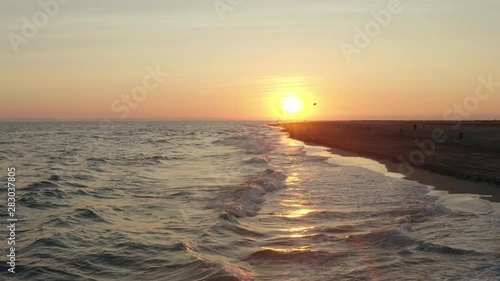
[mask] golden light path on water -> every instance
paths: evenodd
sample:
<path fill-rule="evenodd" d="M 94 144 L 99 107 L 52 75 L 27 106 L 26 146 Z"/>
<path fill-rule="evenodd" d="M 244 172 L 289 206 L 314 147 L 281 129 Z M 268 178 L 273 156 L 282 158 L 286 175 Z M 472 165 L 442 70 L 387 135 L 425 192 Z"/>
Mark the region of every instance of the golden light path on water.
<path fill-rule="evenodd" d="M 304 217 L 313 213 L 324 211 L 319 209 L 314 209 L 308 197 L 310 193 L 301 189 L 301 184 L 305 178 L 305 172 L 303 167 L 296 167 L 289 174 L 285 181 L 287 187 L 288 193 L 293 198 L 282 199 L 278 204 L 289 209 L 277 215 L 280 217 L 290 219 L 297 221 Z M 286 233 L 285 237 L 298 241 L 305 238 L 314 236 L 315 227 L 311 225 L 295 226 L 279 230 Z M 316 250 L 308 245 L 303 245 L 299 247 L 287 248 L 278 248 L 264 247 L 263 250 L 270 250 L 281 253 L 286 253 L 307 252 L 316 253 Z M 373 256 L 362 257 L 362 262 L 367 268 L 370 275 L 370 280 L 380 280 L 379 273 L 373 265 Z M 296 141 L 287 137 L 285 137 L 280 141 L 285 144 L 293 151 L 301 151 L 306 147 L 312 147 L 300 142 Z M 313 149 L 315 155 L 330 158 L 330 153 L 323 148 L 317 150 Z M 354 244 L 359 252 L 364 248 L 363 241 L 359 241 Z M 352 160 L 359 162 L 366 159 L 357 157 Z M 374 166 L 372 162 L 368 160 L 369 164 L 366 166 Z M 380 172 L 385 172 L 389 176 L 382 168 Z M 381 165 L 376 166 L 379 170 Z"/>
<path fill-rule="evenodd" d="M 311 203 L 308 199 L 308 193 L 301 190 L 301 184 L 304 180 L 304 175 L 305 171 L 300 167 L 295 167 L 294 171 L 290 172 L 285 181 L 288 192 L 291 196 L 283 199 L 279 201 L 279 205 L 284 206 L 287 210 L 281 213 L 277 214 L 279 217 L 297 220 L 307 215 L 318 211 L 308 207 Z M 311 232 L 316 228 L 311 225 L 295 226 L 297 225 L 287 228 L 283 228 L 279 230 L 285 233 L 284 237 L 295 239 L 305 238 L 312 235 Z M 308 252 L 312 251 L 309 245 L 303 245 L 303 246 L 291 248 L 276 248 L 268 249 L 278 252 L 286 253 L 297 252 Z M 293 149 L 301 150 L 303 145 L 289 138 L 283 138 L 282 142 L 285 142 L 290 149 L 295 150 Z"/>
<path fill-rule="evenodd" d="M 280 202 L 280 205 L 292 208 L 290 210 L 284 213 L 280 214 L 280 216 L 290 218 L 299 218 L 309 214 L 316 211 L 305 207 L 310 204 L 306 197 L 300 193 L 294 193 L 298 197 L 293 199 L 285 199 Z M 299 171 L 295 172 L 292 172 L 287 178 L 285 182 L 288 188 L 294 188 L 298 187 L 303 180 L 302 179 Z"/>

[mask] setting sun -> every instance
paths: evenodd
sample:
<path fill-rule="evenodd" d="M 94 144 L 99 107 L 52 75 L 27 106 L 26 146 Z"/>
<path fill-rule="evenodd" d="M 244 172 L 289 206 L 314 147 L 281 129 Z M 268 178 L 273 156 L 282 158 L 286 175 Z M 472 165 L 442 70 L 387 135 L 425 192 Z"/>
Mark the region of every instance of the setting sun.
<path fill-rule="evenodd" d="M 300 113 L 302 109 L 303 106 L 301 101 L 297 98 L 295 97 L 288 97 L 284 99 L 283 104 L 283 112 L 288 115 L 296 115 Z"/>

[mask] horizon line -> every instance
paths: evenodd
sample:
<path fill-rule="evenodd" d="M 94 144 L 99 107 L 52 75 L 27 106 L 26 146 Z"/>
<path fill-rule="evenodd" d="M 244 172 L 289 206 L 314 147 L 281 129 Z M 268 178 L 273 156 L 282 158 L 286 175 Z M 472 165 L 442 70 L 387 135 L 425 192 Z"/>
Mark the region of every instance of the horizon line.
<path fill-rule="evenodd" d="M 203 119 L 181 119 L 183 118 L 175 119 L 138 118 L 125 119 L 112 119 L 108 118 L 98 119 L 68 119 L 46 118 L 15 118 L 11 119 L 0 119 L 0 123 L 27 123 L 31 122 L 42 123 L 50 123 L 65 122 L 69 123 L 84 122 L 101 122 L 106 121 L 122 123 L 129 122 L 174 122 L 275 122 L 279 123 L 298 122 L 314 122 L 357 121 L 361 122 L 364 121 L 382 122 L 386 121 L 401 122 L 409 121 L 442 122 L 500 122 L 500 119 L 473 119 L 453 120 L 431 119 L 399 119 L 395 118 L 389 119 L 374 119 L 370 118 L 366 119 L 351 119 L 347 118 L 343 119 L 342 118 L 336 119 L 313 119 L 309 120 L 305 119 L 292 119 L 288 120 L 278 119 L 209 119 L 211 118 Z"/>

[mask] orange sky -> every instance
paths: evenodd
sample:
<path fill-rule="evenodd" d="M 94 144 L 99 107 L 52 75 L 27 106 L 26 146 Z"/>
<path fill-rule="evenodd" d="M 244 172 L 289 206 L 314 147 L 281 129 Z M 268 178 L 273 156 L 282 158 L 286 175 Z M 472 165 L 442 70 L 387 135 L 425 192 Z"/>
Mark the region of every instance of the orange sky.
<path fill-rule="evenodd" d="M 348 61 L 340 47 L 342 43 L 353 44 L 357 27 L 363 27 L 374 19 L 372 12 L 386 10 L 389 1 L 304 1 L 300 0 L 246 1 L 220 16 L 210 1 L 152 1 L 148 4 L 138 1 L 89 1 L 68 2 L 25 44 L 17 45 L 17 54 L 9 36 L 2 36 L 0 43 L 0 92 L 2 104 L 0 119 L 49 118 L 70 120 L 107 118 L 271 120 L 287 118 L 316 119 L 442 119 L 445 112 L 474 94 L 479 84 L 478 77 L 491 77 L 495 81 L 500 81 L 500 38 L 498 34 L 500 2 L 496 1 L 401 1 L 403 12 L 391 15 L 392 21 L 371 39 L 371 43 Z M 0 34 L 22 34 L 23 17 L 30 18 L 41 9 L 36 2 L 29 4 L 5 1 L 0 2 Z M 500 118 L 500 87 L 485 100 L 481 100 L 468 115 L 470 119 Z M 123 99 L 138 93 L 148 75 L 147 67 L 170 73 L 159 83 L 152 83 L 143 98 L 126 105 Z M 297 93 L 306 109 L 299 116 L 282 116 L 280 102 L 290 93 Z"/>

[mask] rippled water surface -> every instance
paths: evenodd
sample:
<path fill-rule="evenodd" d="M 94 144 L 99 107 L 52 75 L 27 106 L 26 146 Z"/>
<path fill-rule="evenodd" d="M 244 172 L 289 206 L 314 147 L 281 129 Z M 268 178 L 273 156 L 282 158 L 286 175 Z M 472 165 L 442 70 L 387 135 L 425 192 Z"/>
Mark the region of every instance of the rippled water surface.
<path fill-rule="evenodd" d="M 323 148 L 307 146 L 264 124 L 248 123 L 131 122 L 115 124 L 110 130 L 103 131 L 98 123 L 0 123 L 0 158 L 4 171 L 9 166 L 17 167 L 18 255 L 15 279 L 24 280 L 354 280 L 498 280 L 500 276 L 500 215 L 497 204 L 470 197 L 455 197 L 433 191 L 429 187 L 358 167 L 342 166 L 331 161 Z M 2 263 L 0 269 L 5 272 L 8 266 Z"/>

